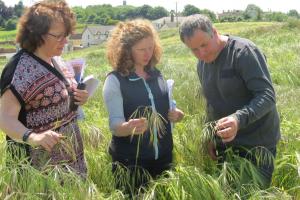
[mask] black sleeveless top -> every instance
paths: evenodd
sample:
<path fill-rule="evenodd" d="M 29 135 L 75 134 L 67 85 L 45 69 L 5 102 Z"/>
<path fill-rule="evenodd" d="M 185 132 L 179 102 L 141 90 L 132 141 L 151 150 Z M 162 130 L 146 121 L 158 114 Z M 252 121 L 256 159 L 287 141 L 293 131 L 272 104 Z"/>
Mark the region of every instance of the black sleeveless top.
<path fill-rule="evenodd" d="M 147 72 L 151 77 L 145 81 L 152 93 L 157 112 L 165 119 L 163 120 L 164 126 L 164 134 L 162 131 L 158 132 L 158 157 L 160 158 L 172 155 L 173 143 L 170 123 L 167 116 L 168 115 L 169 105 L 168 92 L 167 85 L 161 74 L 156 68 L 152 68 Z M 142 117 L 145 109 L 152 110 L 148 92 L 145 86 L 144 81 L 133 72 L 127 76 L 123 76 L 117 72 L 110 72 L 118 78 L 120 84 L 120 88 L 123 99 L 124 118 L 127 122 L 132 117 L 133 113 L 137 113 L 138 116 L 134 117 L 135 118 Z M 148 130 L 140 137 L 138 135 L 122 137 L 113 136 L 110 146 L 109 151 L 114 160 L 122 159 L 135 160 L 138 152 L 138 160 L 141 161 L 145 160 L 146 161 L 155 159 L 155 151 L 153 145 L 153 133 Z"/>

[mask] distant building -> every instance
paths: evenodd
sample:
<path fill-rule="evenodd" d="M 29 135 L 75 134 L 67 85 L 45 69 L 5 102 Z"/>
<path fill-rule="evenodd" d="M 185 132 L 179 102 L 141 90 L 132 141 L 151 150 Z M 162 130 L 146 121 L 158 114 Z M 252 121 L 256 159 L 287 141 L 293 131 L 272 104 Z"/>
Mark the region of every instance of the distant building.
<path fill-rule="evenodd" d="M 224 11 L 223 9 L 223 12 L 218 14 L 217 13 L 217 18 L 222 22 L 240 21 L 244 20 L 243 19 L 243 15 L 244 11 L 240 10 L 232 10 Z"/>
<path fill-rule="evenodd" d="M 82 35 L 81 33 L 79 34 L 72 34 L 69 38 L 69 42 L 74 46 L 82 46 Z"/>
<path fill-rule="evenodd" d="M 82 34 L 81 45 L 84 47 L 88 47 L 92 45 L 96 45 L 101 43 L 106 40 L 110 34 L 111 30 L 115 27 L 113 26 L 87 26 L 84 30 Z"/>
<path fill-rule="evenodd" d="M 126 0 L 123 1 L 123 6 L 126 6 Z"/>
<path fill-rule="evenodd" d="M 165 17 L 152 21 L 153 26 L 158 30 L 162 30 L 165 29 L 178 27 L 181 23 L 186 17 L 176 17 L 175 15 L 175 17 L 171 15 L 172 16 L 166 17 Z"/>
<path fill-rule="evenodd" d="M 68 37 L 68 42 L 64 47 L 64 52 L 69 52 L 74 50 L 81 49 L 82 47 L 82 34 L 71 34 L 69 38 Z"/>

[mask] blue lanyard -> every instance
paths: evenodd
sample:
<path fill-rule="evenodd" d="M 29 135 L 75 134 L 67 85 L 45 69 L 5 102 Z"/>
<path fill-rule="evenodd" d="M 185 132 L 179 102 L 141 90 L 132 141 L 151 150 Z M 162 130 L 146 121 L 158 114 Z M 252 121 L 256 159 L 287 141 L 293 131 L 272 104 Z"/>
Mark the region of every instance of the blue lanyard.
<path fill-rule="evenodd" d="M 139 78 L 129 79 L 131 81 L 136 81 L 142 79 L 146 89 L 148 93 L 148 98 L 150 99 L 152 111 L 153 112 L 157 113 L 157 111 L 155 105 L 154 98 L 151 90 L 149 86 L 145 80 L 144 78 L 140 77 Z M 158 144 L 157 129 L 155 125 L 152 126 L 154 126 L 153 129 L 153 147 L 155 151 L 155 161 L 156 159 L 157 161 L 159 152 L 158 148 Z"/>

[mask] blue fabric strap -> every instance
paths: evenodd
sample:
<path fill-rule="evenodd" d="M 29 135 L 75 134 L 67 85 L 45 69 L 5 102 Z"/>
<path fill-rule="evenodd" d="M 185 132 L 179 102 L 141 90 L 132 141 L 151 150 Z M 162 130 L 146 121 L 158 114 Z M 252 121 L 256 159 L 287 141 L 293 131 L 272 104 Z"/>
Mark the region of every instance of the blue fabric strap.
<path fill-rule="evenodd" d="M 144 78 L 140 77 L 138 78 L 131 78 L 128 80 L 132 81 L 136 81 L 142 79 L 146 89 L 148 93 L 148 96 L 150 100 L 151 104 L 152 112 L 156 113 L 157 111 L 156 109 L 153 95 L 149 86 L 145 80 Z M 153 129 L 153 145 L 155 152 L 155 160 L 159 159 L 158 158 L 159 153 L 158 146 L 158 142 L 157 129 L 155 125 L 152 126 L 154 126 Z"/>

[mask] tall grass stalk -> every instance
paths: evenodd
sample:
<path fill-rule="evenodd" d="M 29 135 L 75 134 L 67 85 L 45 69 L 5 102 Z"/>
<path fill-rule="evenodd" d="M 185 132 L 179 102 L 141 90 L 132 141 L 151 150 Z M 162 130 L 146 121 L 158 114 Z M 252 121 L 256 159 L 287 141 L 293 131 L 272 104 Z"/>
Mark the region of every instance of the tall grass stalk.
<path fill-rule="evenodd" d="M 208 175 L 201 173 L 197 168 L 193 167 L 189 167 L 177 166 L 174 171 L 168 171 L 165 177 L 163 177 L 157 181 L 152 183 L 152 184 L 148 190 L 144 195 L 144 199 L 159 199 L 166 200 L 173 199 L 188 200 L 211 199 L 215 200 L 220 199 L 224 199 L 225 197 L 220 185 L 218 183 L 214 178 Z"/>

